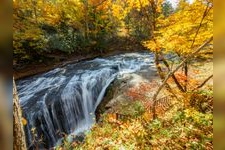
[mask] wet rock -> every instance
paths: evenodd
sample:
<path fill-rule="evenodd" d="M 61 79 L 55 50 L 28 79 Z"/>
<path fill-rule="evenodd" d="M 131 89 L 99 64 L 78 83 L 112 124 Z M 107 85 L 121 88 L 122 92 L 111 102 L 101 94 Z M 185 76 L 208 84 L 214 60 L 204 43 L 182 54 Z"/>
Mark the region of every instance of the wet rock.
<path fill-rule="evenodd" d="M 148 80 L 140 74 L 135 73 L 132 73 L 128 74 L 124 74 L 117 78 L 108 88 L 102 101 L 97 108 L 96 113 L 96 118 L 97 122 L 101 122 L 101 115 L 105 113 L 117 113 L 122 105 L 123 104 L 129 103 L 130 99 L 126 94 L 126 91 L 130 88 L 136 86 L 141 83 L 144 82 L 148 82 L 151 80 Z"/>

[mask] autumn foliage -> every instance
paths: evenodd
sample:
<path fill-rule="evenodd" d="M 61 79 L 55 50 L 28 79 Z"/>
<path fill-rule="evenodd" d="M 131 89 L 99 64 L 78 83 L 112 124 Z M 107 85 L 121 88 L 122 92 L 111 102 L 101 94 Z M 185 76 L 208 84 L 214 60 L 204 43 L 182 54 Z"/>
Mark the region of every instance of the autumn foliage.
<path fill-rule="evenodd" d="M 13 44 L 14 64 L 24 64 L 35 62 L 42 62 L 48 55 L 60 52 L 69 56 L 73 53 L 80 56 L 92 53 L 102 54 L 108 51 L 109 44 L 118 44 L 115 39 L 132 39 L 132 44 L 140 43 L 150 51 L 155 54 L 155 66 L 160 79 L 149 82 L 143 82 L 136 86 L 128 88 L 124 95 L 129 98 L 129 102 L 126 106 L 119 109 L 121 111 L 102 114 L 102 120 L 86 133 L 85 143 L 64 141 L 57 149 L 61 150 L 68 149 L 77 149 L 81 150 L 92 149 L 100 150 L 103 149 L 135 150 L 156 149 L 212 149 L 213 129 L 212 125 L 213 115 L 213 104 L 212 87 L 202 88 L 208 80 L 212 78 L 212 75 L 200 80 L 196 77 L 204 73 L 198 70 L 190 70 L 200 57 L 203 64 L 207 59 L 212 58 L 213 46 L 212 38 L 213 36 L 213 4 L 212 0 L 194 0 L 192 4 L 185 0 L 180 0 L 176 8 L 173 8 L 169 2 L 165 0 L 47 0 L 31 0 L 27 1 L 23 0 L 13 0 Z M 201 47 L 194 57 L 184 62 L 198 47 Z M 182 64 L 182 69 L 175 70 L 180 63 Z M 157 116 L 153 117 L 153 107 Z M 158 90 L 162 85 L 162 89 Z"/>
<path fill-rule="evenodd" d="M 128 89 L 126 95 L 132 99 L 132 100 L 136 101 L 140 101 L 144 104 L 145 108 L 149 110 L 152 106 L 152 102 L 153 104 L 151 97 L 152 99 L 152 97 L 148 95 L 149 91 L 153 90 L 158 87 L 158 83 L 153 81 L 154 82 L 148 83 L 140 83 L 140 85 L 133 87 Z"/>

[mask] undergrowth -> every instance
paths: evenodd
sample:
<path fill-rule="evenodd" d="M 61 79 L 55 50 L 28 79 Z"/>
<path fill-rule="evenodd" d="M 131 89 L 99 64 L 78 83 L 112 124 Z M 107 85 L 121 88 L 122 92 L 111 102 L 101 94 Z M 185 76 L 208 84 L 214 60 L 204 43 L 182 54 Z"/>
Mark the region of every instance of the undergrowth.
<path fill-rule="evenodd" d="M 150 112 L 146 110 L 144 106 L 141 106 L 141 103 L 137 102 L 131 103 L 130 106 L 123 107 L 123 111 L 126 115 L 130 112 L 133 115 L 128 115 L 130 117 L 121 118 L 114 114 L 104 114 L 103 117 L 102 122 L 95 124 L 91 130 L 86 133 L 85 141 L 81 143 L 77 142 L 70 143 L 65 141 L 63 145 L 57 148 L 59 150 L 103 150 L 145 150 L 172 149 L 180 150 L 185 149 L 201 149 L 210 150 L 214 148 L 212 143 L 213 137 L 213 115 L 212 111 L 202 111 L 199 107 L 197 103 L 207 103 L 207 101 L 202 101 L 198 99 L 205 98 L 205 96 L 212 98 L 212 92 L 207 90 L 203 92 L 201 91 L 193 93 L 189 97 L 189 101 L 185 102 L 190 104 L 185 106 L 184 108 L 180 101 L 169 110 L 164 113 L 157 120 L 152 120 Z M 206 105 L 212 105 L 210 101 Z M 192 102 L 196 99 L 196 103 Z M 132 112 L 130 108 L 134 108 Z"/>

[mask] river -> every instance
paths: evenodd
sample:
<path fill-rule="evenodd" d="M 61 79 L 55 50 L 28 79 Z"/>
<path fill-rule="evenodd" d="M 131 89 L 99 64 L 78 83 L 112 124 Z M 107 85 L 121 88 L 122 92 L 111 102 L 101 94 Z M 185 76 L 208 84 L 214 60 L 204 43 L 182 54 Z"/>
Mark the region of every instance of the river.
<path fill-rule="evenodd" d="M 154 60 L 154 55 L 150 53 L 127 53 L 103 58 L 98 58 L 88 61 L 78 62 L 80 63 L 69 64 L 61 68 L 56 68 L 48 72 L 23 79 L 17 81 L 17 87 L 24 118 L 29 122 L 24 126 L 27 144 L 29 149 L 34 149 L 35 147 L 39 147 L 39 149 L 48 149 L 55 146 L 65 135 L 76 135 L 90 129 L 95 122 L 95 112 L 97 107 L 103 98 L 108 86 L 117 78 L 125 74 L 143 72 L 149 70 L 155 71 Z"/>

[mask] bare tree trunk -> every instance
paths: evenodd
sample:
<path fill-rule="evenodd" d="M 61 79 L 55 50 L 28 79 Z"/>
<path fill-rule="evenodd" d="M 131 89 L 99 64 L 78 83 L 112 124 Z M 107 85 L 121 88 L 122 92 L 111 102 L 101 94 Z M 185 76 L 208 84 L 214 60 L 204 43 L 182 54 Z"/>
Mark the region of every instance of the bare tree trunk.
<path fill-rule="evenodd" d="M 159 54 L 157 49 L 155 52 L 155 63 L 157 70 L 159 77 L 160 75 L 161 80 L 164 80 L 165 77 L 162 69 L 160 66 L 159 59 Z"/>
<path fill-rule="evenodd" d="M 89 5 L 88 0 L 86 0 L 84 1 L 85 9 L 85 39 L 88 40 L 89 38 L 89 28 L 88 15 L 88 10 L 89 12 L 88 8 L 89 10 Z"/>
<path fill-rule="evenodd" d="M 25 136 L 23 128 L 22 119 L 21 109 L 19 103 L 18 94 L 17 96 L 17 91 L 14 79 L 13 80 L 13 139 L 14 137 L 13 142 L 13 149 L 16 150 L 25 150 L 27 149 L 26 146 Z"/>
<path fill-rule="evenodd" d="M 33 6 L 31 7 L 33 7 L 34 15 L 35 22 L 38 23 L 37 18 L 37 7 L 36 9 L 37 5 L 36 7 L 37 3 L 37 2 L 33 0 L 31 0 L 31 2 Z"/>
<path fill-rule="evenodd" d="M 188 78 L 188 62 L 185 62 L 184 65 L 185 81 L 183 82 L 185 82 L 184 87 L 184 92 L 187 92 Z"/>

